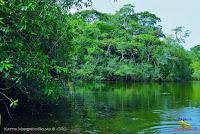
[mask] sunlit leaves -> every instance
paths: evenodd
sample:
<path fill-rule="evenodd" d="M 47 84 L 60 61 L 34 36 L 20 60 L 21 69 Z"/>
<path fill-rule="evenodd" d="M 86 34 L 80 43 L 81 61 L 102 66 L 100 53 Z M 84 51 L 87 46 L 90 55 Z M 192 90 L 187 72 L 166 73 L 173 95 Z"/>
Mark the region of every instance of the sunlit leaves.
<path fill-rule="evenodd" d="M 0 24 L 4 24 L 3 19 L 4 18 L 0 18 Z"/>
<path fill-rule="evenodd" d="M 0 5 L 4 5 L 5 3 L 5 1 L 4 0 L 0 0 Z"/>
<path fill-rule="evenodd" d="M 49 96 L 52 95 L 53 91 L 53 89 L 45 88 L 44 93 Z"/>
<path fill-rule="evenodd" d="M 77 19 L 83 19 L 85 23 L 81 22 L 79 26 L 76 24 L 74 32 L 76 36 L 73 40 L 75 50 L 73 54 L 76 55 L 73 67 L 74 75 L 79 78 L 89 80 L 96 78 L 97 75 L 107 79 L 132 80 L 171 80 L 188 79 L 190 76 L 190 69 L 189 67 L 190 61 L 187 57 L 187 52 L 180 46 L 179 42 L 171 37 L 165 37 L 162 31 L 162 27 L 159 25 L 160 19 L 156 15 L 149 12 L 143 12 L 135 13 L 134 6 L 129 4 L 124 6 L 113 15 L 103 14 L 105 19 L 100 18 L 102 14 L 94 10 L 87 10 L 76 13 L 73 17 Z M 92 23 L 88 23 L 87 18 L 92 18 Z"/>
<path fill-rule="evenodd" d="M 17 105 L 18 107 L 18 101 L 19 103 L 18 99 L 16 100 L 11 100 L 10 107 L 15 108 L 16 108 Z"/>
<path fill-rule="evenodd" d="M 40 100 L 42 101 L 47 100 L 48 97 L 43 97 L 44 95 L 53 97 L 50 99 L 56 99 L 60 94 L 63 90 L 60 83 L 59 79 L 63 79 L 67 76 L 69 72 L 67 67 L 61 67 L 66 65 L 68 61 L 68 53 L 71 49 L 71 44 L 70 44 L 73 34 L 70 26 L 71 24 L 68 13 L 69 12 L 63 12 L 62 6 L 54 3 L 56 1 L 45 1 L 29 0 L 19 1 L 15 0 L 11 1 L 6 1 L 0 0 L 0 14 L 3 16 L 0 16 L 0 30 L 1 34 L 0 41 L 1 42 L 0 47 L 1 54 L 0 55 L 0 75 L 3 80 L 4 77 L 4 81 L 0 85 L 5 87 L 14 84 L 13 90 L 17 95 L 26 93 L 27 97 L 32 100 Z M 80 4 L 81 0 L 68 1 L 69 6 Z M 13 101 L 11 105 L 14 108 L 17 102 L 17 101 Z M 44 88 L 47 89 L 45 93 L 43 90 Z M 53 92 L 53 87 L 57 91 Z M 53 62 L 54 59 L 57 62 Z M 4 59 L 9 59 L 8 61 Z M 12 88 L 10 91 L 12 92 Z"/>
<path fill-rule="evenodd" d="M 33 100 L 39 100 L 43 101 L 49 99 L 56 99 L 61 95 L 68 85 L 65 83 L 79 79 L 84 80 L 93 80 L 97 81 L 108 80 L 130 80 L 139 81 L 184 79 L 189 76 L 190 69 L 189 67 L 190 61 L 187 57 L 187 52 L 182 48 L 177 40 L 170 37 L 164 36 L 159 25 L 160 19 L 155 15 L 148 12 L 144 12 L 136 13 L 133 5 L 126 5 L 114 14 L 101 13 L 95 10 L 91 10 L 81 11 L 72 15 L 67 11 L 73 6 L 78 6 L 80 7 L 92 1 L 76 0 L 59 2 L 44 0 L 40 1 L 32 0 L 16 1 L 18 0 L 8 1 L 0 0 L 1 7 L 0 12 L 2 15 L 0 18 L 0 32 L 2 33 L 0 39 L 1 42 L 0 47 L 1 54 L 0 55 L 0 75 L 7 81 L 1 85 L 5 86 L 14 83 L 14 91 L 27 94 L 27 97 Z M 18 103 L 17 99 L 11 102 L 11 107 L 16 107 Z M 191 67 L 195 70 L 196 66 Z"/>
<path fill-rule="evenodd" d="M 190 54 L 192 61 L 191 67 L 192 69 L 192 78 L 196 80 L 200 80 L 200 45 L 198 45 L 192 48 L 191 49 Z"/>
<path fill-rule="evenodd" d="M 13 64 L 12 64 L 8 61 L 1 61 L 0 64 L 0 72 L 6 71 L 4 72 L 8 71 L 13 68 Z"/>
<path fill-rule="evenodd" d="M 55 66 L 56 71 L 59 73 L 68 73 L 68 68 L 66 67 Z"/>

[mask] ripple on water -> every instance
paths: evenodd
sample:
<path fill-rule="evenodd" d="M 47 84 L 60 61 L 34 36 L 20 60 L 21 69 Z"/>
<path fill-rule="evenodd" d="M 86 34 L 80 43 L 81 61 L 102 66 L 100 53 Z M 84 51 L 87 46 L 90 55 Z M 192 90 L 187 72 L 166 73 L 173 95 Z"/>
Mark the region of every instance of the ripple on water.
<path fill-rule="evenodd" d="M 177 131 L 177 128 L 181 127 L 175 122 L 161 122 L 163 123 L 159 124 L 146 128 L 138 133 L 139 134 L 172 134 L 176 133 L 176 134 L 181 132 L 182 133 L 184 132 L 182 131 Z"/>
<path fill-rule="evenodd" d="M 181 107 L 183 108 L 173 109 L 169 109 L 165 111 L 161 110 L 152 110 L 152 113 L 156 114 L 160 114 L 160 119 L 161 119 L 159 123 L 155 124 L 152 126 L 146 126 L 145 129 L 144 129 L 137 133 L 140 134 L 152 134 L 150 133 L 157 134 L 195 134 L 200 134 L 200 117 L 199 119 L 200 112 L 200 108 L 194 107 Z M 191 118 L 191 120 L 185 121 L 190 124 L 191 124 L 191 128 L 186 130 L 182 129 L 178 122 L 178 117 Z"/>

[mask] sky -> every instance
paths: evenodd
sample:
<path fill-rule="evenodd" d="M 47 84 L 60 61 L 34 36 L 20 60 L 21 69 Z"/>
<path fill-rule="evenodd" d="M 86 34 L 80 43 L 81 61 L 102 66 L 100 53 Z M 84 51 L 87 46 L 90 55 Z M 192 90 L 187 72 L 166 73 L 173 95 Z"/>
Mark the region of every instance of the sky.
<path fill-rule="evenodd" d="M 137 12 L 144 11 L 148 11 L 155 14 L 159 17 L 160 17 L 162 21 L 161 24 L 163 28 L 164 34 L 168 35 L 172 34 L 172 29 L 176 28 L 176 26 L 184 26 L 185 28 L 186 29 L 191 31 L 191 33 L 190 37 L 186 39 L 186 43 L 183 46 L 187 49 L 188 49 L 198 44 L 200 44 L 200 0 L 119 0 L 115 3 L 114 0 L 92 0 L 93 2 L 93 9 L 95 9 L 102 12 L 109 13 L 114 13 L 115 11 L 120 9 L 123 5 L 127 4 L 131 4 L 135 6 L 135 11 Z"/>

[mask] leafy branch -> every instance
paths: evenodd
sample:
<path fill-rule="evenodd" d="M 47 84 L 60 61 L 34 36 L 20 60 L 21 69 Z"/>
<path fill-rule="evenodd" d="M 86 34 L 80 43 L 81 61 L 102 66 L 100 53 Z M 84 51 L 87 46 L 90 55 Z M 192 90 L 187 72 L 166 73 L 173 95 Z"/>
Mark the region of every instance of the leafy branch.
<path fill-rule="evenodd" d="M 18 102 L 18 98 L 17 100 L 12 100 L 14 99 L 10 98 L 5 94 L 1 92 L 0 91 L 0 95 L 1 93 L 4 97 L 10 101 L 10 107 L 11 107 L 15 108 L 18 104 L 19 100 Z"/>

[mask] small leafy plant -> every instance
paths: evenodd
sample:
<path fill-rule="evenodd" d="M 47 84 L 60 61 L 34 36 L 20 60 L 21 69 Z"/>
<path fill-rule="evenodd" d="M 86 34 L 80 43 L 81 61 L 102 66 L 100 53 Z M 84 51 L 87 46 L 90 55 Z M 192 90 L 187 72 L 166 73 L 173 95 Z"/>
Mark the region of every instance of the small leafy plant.
<path fill-rule="evenodd" d="M 18 99 L 16 100 L 11 100 L 10 107 L 16 108 L 17 105 L 18 107 L 18 101 L 19 103 Z"/>

